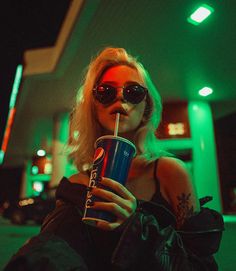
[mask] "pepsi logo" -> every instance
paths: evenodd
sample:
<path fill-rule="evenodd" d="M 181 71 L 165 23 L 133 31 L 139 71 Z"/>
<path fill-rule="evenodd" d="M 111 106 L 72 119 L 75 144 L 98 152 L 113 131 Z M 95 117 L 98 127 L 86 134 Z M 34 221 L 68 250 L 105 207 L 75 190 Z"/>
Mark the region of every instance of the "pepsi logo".
<path fill-rule="evenodd" d="M 124 156 L 128 157 L 129 156 L 129 152 L 125 151 L 123 152 L 124 154 Z"/>
<path fill-rule="evenodd" d="M 96 149 L 94 156 L 94 165 L 96 165 L 102 162 L 105 155 L 105 150 L 101 147 L 100 147 Z"/>

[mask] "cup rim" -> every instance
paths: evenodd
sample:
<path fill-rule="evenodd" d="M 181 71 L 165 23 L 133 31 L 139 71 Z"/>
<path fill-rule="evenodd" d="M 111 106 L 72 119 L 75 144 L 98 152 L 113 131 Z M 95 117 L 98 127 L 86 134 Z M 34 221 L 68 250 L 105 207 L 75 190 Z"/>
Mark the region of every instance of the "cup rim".
<path fill-rule="evenodd" d="M 94 145 L 96 149 L 97 142 L 102 139 L 114 139 L 118 140 L 117 139 L 126 143 L 130 144 L 134 149 L 134 154 L 133 156 L 137 155 L 136 154 L 136 146 L 129 140 L 123 137 L 111 135 L 105 135 L 100 137 L 95 141 L 95 145 Z"/>

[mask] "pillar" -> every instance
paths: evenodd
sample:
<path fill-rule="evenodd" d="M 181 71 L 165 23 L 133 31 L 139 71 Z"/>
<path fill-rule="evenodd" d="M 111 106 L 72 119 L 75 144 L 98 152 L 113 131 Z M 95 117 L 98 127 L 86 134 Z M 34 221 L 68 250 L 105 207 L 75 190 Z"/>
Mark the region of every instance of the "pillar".
<path fill-rule="evenodd" d="M 53 130 L 52 151 L 52 177 L 50 183 L 50 187 L 57 186 L 63 176 L 65 176 L 68 162 L 67 161 L 67 153 L 66 146 L 69 134 L 69 113 L 65 112 L 67 113 L 62 113 L 55 115 L 53 123 Z"/>
<path fill-rule="evenodd" d="M 24 168 L 22 176 L 22 183 L 19 196 L 21 197 L 19 198 L 30 197 L 34 194 L 33 193 L 32 184 L 30 179 L 31 173 L 31 160 L 29 159 L 24 162 Z"/>
<path fill-rule="evenodd" d="M 209 104 L 205 102 L 197 101 L 199 102 L 190 102 L 188 106 L 190 125 L 193 149 L 193 174 L 194 180 L 199 198 L 209 195 L 213 196 L 213 200 L 207 206 L 221 212 L 222 210 L 220 191 L 219 179 L 218 172 L 218 167 L 216 151 L 215 139 L 214 134 L 213 122 L 211 110 Z"/>

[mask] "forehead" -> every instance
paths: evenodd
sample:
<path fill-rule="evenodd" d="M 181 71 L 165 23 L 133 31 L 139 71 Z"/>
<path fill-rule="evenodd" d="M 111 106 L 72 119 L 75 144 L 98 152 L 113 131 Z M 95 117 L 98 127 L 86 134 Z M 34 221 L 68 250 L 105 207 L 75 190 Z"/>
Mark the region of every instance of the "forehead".
<path fill-rule="evenodd" d="M 114 66 L 107 69 L 102 76 L 100 81 L 103 82 L 108 82 L 108 81 L 112 82 L 116 82 L 121 84 L 127 82 L 132 82 L 143 83 L 142 77 L 141 76 L 136 69 L 133 68 L 129 66 L 123 65 L 117 65 L 119 66 Z"/>

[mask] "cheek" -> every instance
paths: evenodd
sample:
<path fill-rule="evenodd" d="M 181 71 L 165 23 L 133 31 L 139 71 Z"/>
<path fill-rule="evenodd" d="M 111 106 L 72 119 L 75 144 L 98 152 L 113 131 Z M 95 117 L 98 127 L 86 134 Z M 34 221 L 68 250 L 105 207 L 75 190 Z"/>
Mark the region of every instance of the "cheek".
<path fill-rule="evenodd" d="M 100 124 L 104 124 L 105 121 L 106 123 L 106 119 L 108 115 L 106 108 L 103 105 L 99 104 L 95 104 L 95 116 L 97 120 Z"/>
<path fill-rule="evenodd" d="M 138 110 L 139 114 L 139 117 L 142 119 L 143 118 L 146 105 L 145 101 L 144 103 L 143 101 L 142 103 L 137 106 L 139 106 Z"/>
<path fill-rule="evenodd" d="M 94 117 L 97 123 L 101 123 L 102 118 L 103 118 L 101 114 L 102 110 L 101 110 L 100 106 L 95 103 L 94 106 Z"/>
<path fill-rule="evenodd" d="M 103 106 L 99 103 L 95 103 L 94 106 L 94 111 L 97 118 L 99 118 L 99 117 L 102 113 L 103 112 L 102 107 Z"/>
<path fill-rule="evenodd" d="M 133 118 L 135 122 L 135 123 L 139 125 L 141 122 L 143 118 L 145 106 L 145 104 L 139 104 L 136 109 L 137 110 L 134 110 L 133 114 Z"/>

